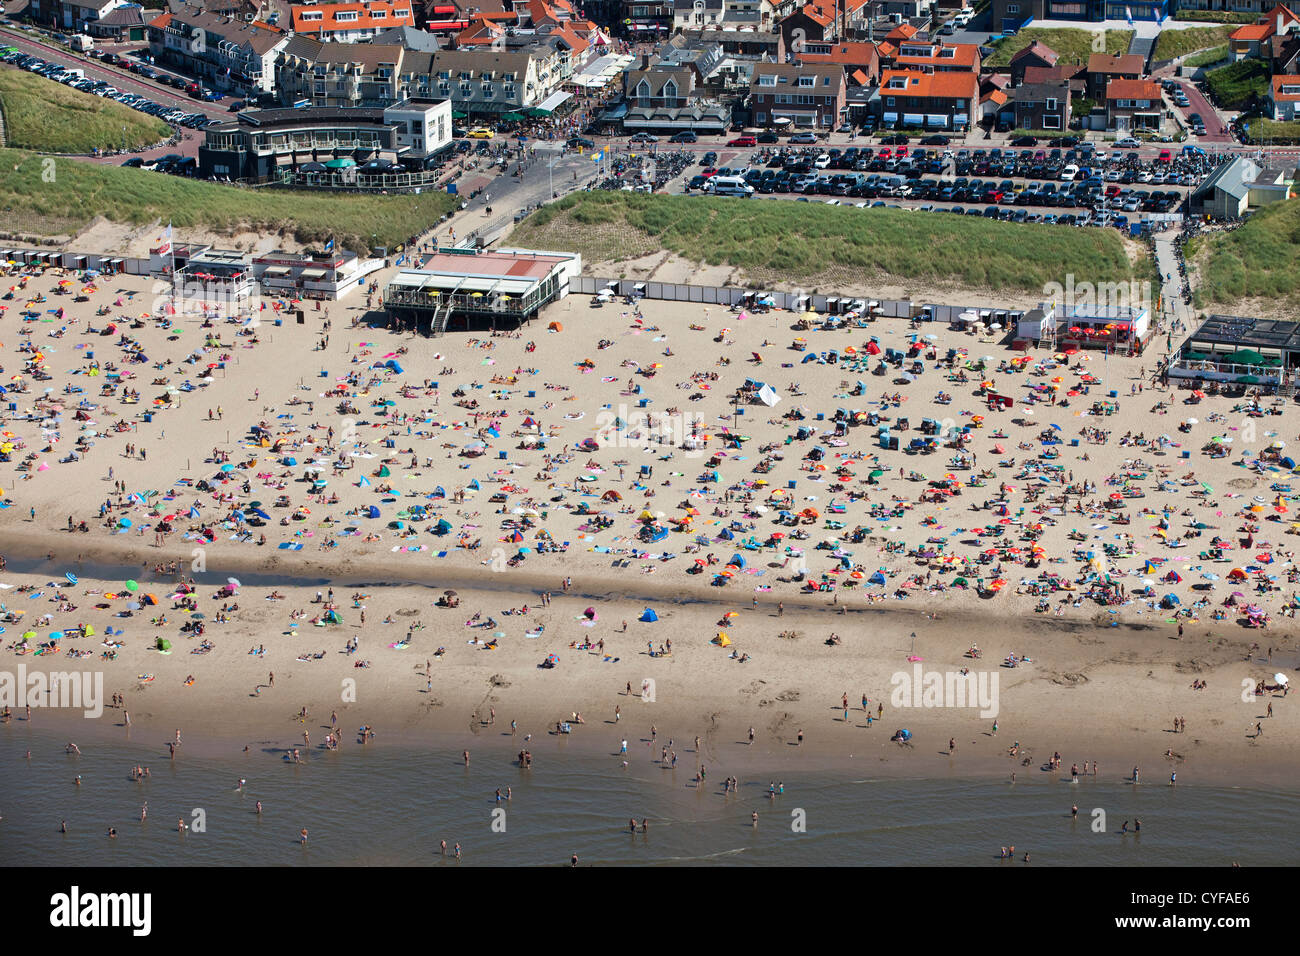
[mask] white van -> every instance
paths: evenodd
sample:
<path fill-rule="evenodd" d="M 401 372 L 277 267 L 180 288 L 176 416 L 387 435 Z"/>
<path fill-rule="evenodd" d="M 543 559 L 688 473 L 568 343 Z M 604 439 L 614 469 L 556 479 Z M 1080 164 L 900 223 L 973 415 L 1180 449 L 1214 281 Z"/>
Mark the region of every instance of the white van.
<path fill-rule="evenodd" d="M 737 196 L 747 198 L 752 196 L 754 192 L 754 187 L 750 185 L 741 177 L 721 176 L 715 175 L 709 179 L 704 188 L 705 192 L 721 196 Z"/>
<path fill-rule="evenodd" d="M 1067 164 L 1062 170 L 1060 174 L 1060 180 L 1067 182 L 1073 181 L 1079 172 L 1079 168 L 1073 164 Z"/>

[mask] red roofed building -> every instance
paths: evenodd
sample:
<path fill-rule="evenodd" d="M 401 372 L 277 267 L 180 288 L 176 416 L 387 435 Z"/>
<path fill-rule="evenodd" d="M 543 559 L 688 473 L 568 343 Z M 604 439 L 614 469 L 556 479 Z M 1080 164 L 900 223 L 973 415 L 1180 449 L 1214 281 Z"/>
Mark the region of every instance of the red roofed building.
<path fill-rule="evenodd" d="M 1262 56 L 1265 47 L 1273 37 L 1295 31 L 1300 24 L 1300 19 L 1283 4 L 1278 4 L 1256 23 L 1243 25 L 1231 34 L 1229 38 L 1230 52 L 1234 59 Z"/>
<path fill-rule="evenodd" d="M 836 44 L 822 43 L 809 43 L 795 58 L 796 62 L 817 65 L 835 64 L 841 66 L 854 82 L 860 85 L 866 85 L 878 77 L 880 69 L 880 59 L 875 45 L 867 42 L 845 42 Z M 863 75 L 861 79 L 854 77 L 855 72 Z"/>
<path fill-rule="evenodd" d="M 1300 104 L 1300 76 L 1288 75 L 1277 75 L 1272 78 L 1269 99 L 1272 109 L 1272 116 L 1274 120 L 1283 121 L 1294 121 L 1300 112 L 1297 108 Z"/>
<path fill-rule="evenodd" d="M 326 42 L 358 42 L 372 39 L 376 35 L 390 28 L 416 25 L 411 0 L 360 0 L 352 2 L 296 4 L 291 7 L 293 31 L 296 35 L 307 36 Z"/>
<path fill-rule="evenodd" d="M 922 128 L 961 130 L 970 127 L 978 118 L 979 81 L 976 73 L 960 72 L 940 72 L 926 73 L 914 70 L 885 70 L 882 74 L 879 88 L 873 97 L 874 111 L 885 128 Z"/>
<path fill-rule="evenodd" d="M 1140 129 L 1159 129 L 1163 107 L 1160 85 L 1152 80 L 1112 79 L 1106 87 L 1106 112 L 1108 129 L 1124 132 Z"/>
<path fill-rule="evenodd" d="M 931 41 L 905 40 L 898 42 L 896 50 L 887 63 L 887 68 L 916 70 L 923 72 L 979 72 L 981 61 L 977 44 L 947 44 Z"/>

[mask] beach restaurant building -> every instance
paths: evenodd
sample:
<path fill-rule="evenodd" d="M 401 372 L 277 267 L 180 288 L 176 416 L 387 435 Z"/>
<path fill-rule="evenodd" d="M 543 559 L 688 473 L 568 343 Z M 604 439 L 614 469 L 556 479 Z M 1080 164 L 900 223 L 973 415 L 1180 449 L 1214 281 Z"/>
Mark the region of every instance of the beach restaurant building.
<path fill-rule="evenodd" d="M 484 250 L 444 248 L 423 258 L 419 265 L 400 271 L 385 288 L 384 305 L 391 321 L 433 335 L 454 331 L 494 328 L 516 328 L 535 317 L 544 306 L 569 294 L 570 281 L 581 272 L 581 256 L 571 253 L 514 249 Z"/>
<path fill-rule="evenodd" d="M 1150 313 L 1146 307 L 1091 304 L 1065 305 L 1053 302 L 1041 303 L 1039 307 L 1024 313 L 1017 323 L 1016 338 L 1018 342 L 1056 348 L 1105 349 L 1121 353 L 1140 353 L 1151 336 Z"/>
<path fill-rule="evenodd" d="M 1211 314 L 1184 343 L 1168 368 L 1168 377 L 1278 388 L 1287 381 L 1288 372 L 1300 366 L 1300 322 Z"/>
<path fill-rule="evenodd" d="M 239 250 L 225 250 L 202 244 L 177 243 L 151 249 L 150 273 L 172 277 L 174 294 L 188 299 L 230 304 L 235 314 L 251 311 L 253 297 L 298 299 L 337 300 L 359 287 L 366 277 L 384 267 L 384 259 L 363 259 L 348 251 L 308 254 L 271 252 L 256 256 Z"/>

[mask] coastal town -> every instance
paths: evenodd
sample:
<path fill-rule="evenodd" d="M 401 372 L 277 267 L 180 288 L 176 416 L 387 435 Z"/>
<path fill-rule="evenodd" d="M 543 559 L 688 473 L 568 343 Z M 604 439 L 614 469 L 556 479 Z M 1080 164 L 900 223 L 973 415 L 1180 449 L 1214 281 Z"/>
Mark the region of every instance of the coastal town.
<path fill-rule="evenodd" d="M 509 863 L 702 863 L 707 842 L 671 844 L 671 826 L 743 827 L 760 855 L 768 819 L 799 793 L 869 777 L 900 794 L 938 780 L 1024 797 L 1047 822 L 923 859 L 935 864 L 1064 864 L 1232 865 L 1250 844 L 1206 841 L 1218 788 L 1286 789 L 1296 750 L 1288 687 L 1300 666 L 1292 622 L 1300 603 L 1295 194 L 1300 148 L 1300 20 L 1283 5 L 962 1 L 596 0 L 131 3 L 28 0 L 0 16 L 1 200 L 8 214 L 0 232 L 0 724 L 5 772 L 38 798 L 0 805 L 16 858 L 74 830 L 81 853 L 134 827 L 221 768 L 249 827 L 271 822 L 283 838 L 257 862 L 278 866 L 299 851 L 350 864 L 353 841 L 319 817 L 321 786 L 348 787 L 349 761 L 437 756 L 442 797 L 523 811 L 542 789 L 609 785 L 621 798 L 589 833 L 549 832 Z M 1074 819 L 1089 787 L 1158 845 L 1093 850 Z M 449 802 L 417 865 L 488 858 Z M 1203 791 L 1199 836 L 1178 828 L 1175 787 Z M 407 839 L 380 834 L 372 861 L 416 863 Z M 167 859 L 144 831 L 130 841 L 140 865 Z M 384 785 L 423 787 L 389 766 Z"/>

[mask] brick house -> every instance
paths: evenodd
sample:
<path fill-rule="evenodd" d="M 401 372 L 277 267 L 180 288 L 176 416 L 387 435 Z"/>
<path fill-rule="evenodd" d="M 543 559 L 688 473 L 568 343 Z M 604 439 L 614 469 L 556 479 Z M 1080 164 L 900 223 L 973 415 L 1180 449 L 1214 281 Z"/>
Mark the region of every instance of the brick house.
<path fill-rule="evenodd" d="M 1037 83 L 1023 83 L 1014 90 L 1015 127 L 1023 129 L 1064 131 L 1069 128 L 1071 117 L 1070 85 L 1067 80 Z"/>
<path fill-rule="evenodd" d="M 1105 98 L 1108 85 L 1112 80 L 1140 80 L 1144 74 L 1144 61 L 1142 56 L 1138 54 L 1111 55 L 1105 54 L 1092 54 L 1089 58 L 1087 66 L 1088 95 L 1090 99 L 1099 101 Z"/>
<path fill-rule="evenodd" d="M 1160 129 L 1163 107 L 1160 85 L 1156 81 L 1136 79 L 1113 79 L 1108 85 L 1105 93 L 1107 128 L 1119 132 L 1128 132 L 1139 129 Z"/>
<path fill-rule="evenodd" d="M 880 86 L 873 98 L 876 105 L 874 111 L 883 126 L 961 130 L 973 124 L 978 117 L 979 99 L 979 81 L 976 73 L 946 72 L 927 73 L 903 70 L 887 70 L 882 73 Z"/>
<path fill-rule="evenodd" d="M 749 92 L 749 107 L 756 126 L 788 126 L 830 129 L 840 124 L 846 108 L 847 82 L 844 69 L 837 64 L 780 64 L 760 63 L 755 66 Z"/>
<path fill-rule="evenodd" d="M 1055 66 L 1059 59 L 1059 55 L 1049 47 L 1038 41 L 1034 41 L 1013 55 L 1009 62 L 1012 84 L 1018 87 L 1024 80 L 1025 70 L 1029 67 L 1051 68 Z"/>

